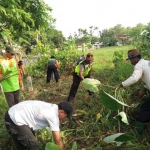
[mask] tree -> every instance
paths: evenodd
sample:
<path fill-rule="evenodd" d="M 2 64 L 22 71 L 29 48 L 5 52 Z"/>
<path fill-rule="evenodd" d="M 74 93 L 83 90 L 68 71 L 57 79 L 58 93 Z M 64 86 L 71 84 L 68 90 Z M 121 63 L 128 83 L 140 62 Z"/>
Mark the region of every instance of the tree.
<path fill-rule="evenodd" d="M 11 42 L 11 40 L 16 40 L 17 42 L 19 38 L 21 38 L 23 39 L 19 41 L 26 41 L 28 40 L 28 36 L 25 36 L 28 34 L 24 34 L 29 31 L 32 32 L 34 32 L 43 28 L 46 29 L 52 25 L 55 21 L 50 14 L 52 10 L 47 4 L 45 4 L 43 0 L 27 0 L 23 1 L 17 0 L 11 0 L 9 1 L 0 1 L 0 21 L 2 25 L 0 28 L 1 34 L 1 38 L 7 38 L 7 41 Z M 9 37 L 6 35 L 10 35 Z"/>
<path fill-rule="evenodd" d="M 104 29 L 106 30 L 102 30 L 101 35 L 101 43 L 102 41 L 104 46 L 109 46 L 107 45 L 111 46 L 114 46 L 118 40 L 117 41 L 116 35 L 112 30 Z"/>

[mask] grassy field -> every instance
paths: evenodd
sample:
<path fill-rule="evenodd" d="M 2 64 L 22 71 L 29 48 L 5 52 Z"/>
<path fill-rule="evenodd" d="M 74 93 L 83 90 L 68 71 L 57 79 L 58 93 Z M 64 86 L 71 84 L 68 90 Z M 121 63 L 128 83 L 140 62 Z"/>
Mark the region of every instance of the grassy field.
<path fill-rule="evenodd" d="M 125 60 L 127 57 L 127 52 L 128 50 L 133 48 L 133 46 L 129 45 L 131 46 L 124 46 L 118 47 L 120 46 L 112 47 L 107 47 L 101 48 L 98 50 L 96 50 L 92 51 L 95 56 L 94 59 L 95 63 L 93 67 L 95 69 L 100 69 L 106 66 L 110 66 L 111 68 L 112 64 L 112 61 L 114 57 L 114 52 L 121 52 Z"/>

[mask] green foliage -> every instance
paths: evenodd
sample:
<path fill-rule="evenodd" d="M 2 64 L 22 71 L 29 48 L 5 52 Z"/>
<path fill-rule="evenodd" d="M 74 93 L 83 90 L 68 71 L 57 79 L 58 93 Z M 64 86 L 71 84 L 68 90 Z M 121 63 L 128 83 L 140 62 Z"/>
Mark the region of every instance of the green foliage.
<path fill-rule="evenodd" d="M 42 77 L 43 78 L 45 74 L 46 70 L 46 65 L 47 61 L 45 60 L 48 60 L 48 57 L 42 57 L 39 61 L 35 63 L 31 63 L 26 69 L 27 74 L 35 78 L 36 77 Z"/>
<path fill-rule="evenodd" d="M 27 69 L 28 74 L 32 75 L 34 77 L 44 77 L 45 72 L 46 74 L 47 69 L 46 65 L 48 61 L 50 58 L 50 56 L 54 55 L 59 62 L 60 66 L 60 67 L 59 71 L 65 74 L 72 74 L 76 65 L 77 60 L 81 53 L 77 48 L 74 41 L 69 41 L 65 43 L 63 48 L 65 49 L 61 50 L 63 49 L 59 50 L 55 49 L 48 51 L 46 47 L 43 44 L 39 45 L 39 46 L 41 53 L 42 53 L 46 54 L 40 57 L 42 58 L 39 58 L 39 61 L 34 64 L 30 65 Z M 35 49 L 36 51 L 36 48 Z"/>
<path fill-rule="evenodd" d="M 107 108 L 111 110 L 118 110 L 123 106 L 125 106 L 130 107 L 128 105 L 118 100 L 104 91 L 101 90 L 100 93 L 100 98 L 103 105 Z"/>
<path fill-rule="evenodd" d="M 121 84 L 121 81 L 125 80 L 127 78 L 131 75 L 133 69 L 131 65 L 130 65 L 128 61 L 124 61 L 124 53 L 121 51 L 115 51 L 113 57 L 114 70 L 115 70 L 113 74 L 113 80 L 115 81 L 119 81 Z"/>
<path fill-rule="evenodd" d="M 92 44 L 88 43 L 87 45 L 88 49 L 91 49 L 92 48 Z"/>
<path fill-rule="evenodd" d="M 150 55 L 150 28 L 147 28 L 147 30 L 144 30 L 142 33 L 142 35 L 141 33 L 135 43 L 137 48 L 141 51 L 142 55 L 143 56 L 148 59 L 149 59 Z"/>
<path fill-rule="evenodd" d="M 120 123 L 124 125 L 129 125 L 127 117 L 128 116 L 124 113 L 126 112 L 119 112 L 119 114 L 118 115 L 114 117 L 114 119 L 119 120 Z"/>
<path fill-rule="evenodd" d="M 78 150 L 76 140 L 73 144 L 73 145 L 71 150 Z"/>
<path fill-rule="evenodd" d="M 0 2 L 1 8 L 0 15 L 1 13 L 0 21 L 1 23 L 0 28 L 1 34 L 0 38 L 4 40 L 7 44 L 11 44 L 15 43 L 23 45 L 24 44 L 29 44 L 29 46 L 32 40 L 33 40 L 37 42 L 42 39 L 42 42 L 49 43 L 48 38 L 50 34 L 46 31 L 50 28 L 52 31 L 54 28 L 53 24 L 55 21 L 50 14 L 51 14 L 52 10 L 47 4 L 45 4 L 43 0 L 39 1 L 39 0 L 32 1 L 34 0 L 22 1 L 18 0 L 14 1 L 15 0 L 10 0 L 9 3 L 6 1 L 2 1 Z M 57 34 L 50 35 L 53 40 L 54 38 L 53 42 L 58 48 L 62 42 L 62 38 L 64 42 L 64 37 L 60 31 L 55 30 Z M 32 36 L 33 32 L 34 34 L 38 30 L 42 32 L 38 36 L 36 33 L 36 37 Z M 48 40 L 45 41 L 43 40 L 46 35 Z"/>
<path fill-rule="evenodd" d="M 111 46 L 115 46 L 117 41 L 118 41 L 114 32 L 110 30 L 104 29 L 106 30 L 102 30 L 101 35 L 101 42 L 103 42 L 103 45 L 106 46 L 110 45 Z"/>
<path fill-rule="evenodd" d="M 83 88 L 84 87 L 90 91 L 95 93 L 99 91 L 98 86 L 100 85 L 100 81 L 99 81 L 95 79 L 88 78 L 84 79 L 81 83 L 83 84 Z"/>
<path fill-rule="evenodd" d="M 55 144 L 50 142 L 49 141 L 46 145 L 46 146 L 45 150 L 61 150 L 61 148 Z"/>
<path fill-rule="evenodd" d="M 117 145 L 119 145 L 124 144 L 121 142 L 125 142 L 135 140 L 135 137 L 130 135 L 127 133 L 116 133 L 118 134 L 111 135 L 107 137 L 106 136 L 103 140 L 108 143 L 110 143 L 116 141 Z"/>
<path fill-rule="evenodd" d="M 1 113 L 0 118 L 0 125 L 1 129 L 0 132 L 0 149 L 8 150 L 4 147 L 6 147 L 10 141 L 10 139 L 8 133 L 7 134 L 4 122 L 4 119 L 5 113 L 8 108 L 8 106 L 4 96 L 3 95 L 3 94 L 0 90 L 0 109 L 1 107 L 0 111 L 0 115 Z M 9 145 L 7 148 L 10 149 L 11 149 Z"/>

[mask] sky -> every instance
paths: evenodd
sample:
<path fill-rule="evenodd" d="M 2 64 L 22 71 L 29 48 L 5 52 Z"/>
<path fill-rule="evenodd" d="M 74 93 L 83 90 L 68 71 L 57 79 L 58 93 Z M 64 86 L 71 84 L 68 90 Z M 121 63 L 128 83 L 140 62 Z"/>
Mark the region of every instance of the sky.
<path fill-rule="evenodd" d="M 96 27 L 100 28 L 97 30 L 101 31 L 104 29 L 108 29 L 117 25 L 118 24 L 120 24 L 124 27 L 132 27 L 136 26 L 139 22 L 145 25 L 150 22 L 150 0 L 44 0 L 44 2 L 50 6 L 53 10 L 52 13 L 52 17 L 56 19 L 56 29 L 62 31 L 62 32 L 65 37 L 69 37 L 70 33 L 74 36 L 74 32 L 78 32 L 78 28 L 90 30 L 90 26 Z"/>

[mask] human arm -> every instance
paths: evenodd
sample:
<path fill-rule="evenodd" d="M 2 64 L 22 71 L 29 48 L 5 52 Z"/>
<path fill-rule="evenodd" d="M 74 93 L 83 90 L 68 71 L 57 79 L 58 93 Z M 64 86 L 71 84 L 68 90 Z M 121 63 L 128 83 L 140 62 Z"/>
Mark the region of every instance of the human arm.
<path fill-rule="evenodd" d="M 21 68 L 24 75 L 26 74 L 25 71 L 24 66 L 22 64 Z"/>
<path fill-rule="evenodd" d="M 58 70 L 59 68 L 59 64 L 57 60 L 56 61 L 56 66 Z"/>
<path fill-rule="evenodd" d="M 0 68 L 0 81 L 2 81 L 3 80 L 2 71 Z"/>
<path fill-rule="evenodd" d="M 83 71 L 84 73 L 84 65 L 81 64 L 79 67 L 80 67 L 79 76 L 81 80 L 84 80 Z"/>
<path fill-rule="evenodd" d="M 0 73 L 0 81 L 2 81 L 4 79 L 2 75 Z"/>
<path fill-rule="evenodd" d="M 80 79 L 83 80 L 84 80 L 83 72 L 81 71 L 80 70 L 79 75 Z"/>
<path fill-rule="evenodd" d="M 127 79 L 120 84 L 115 86 L 115 88 L 120 89 L 118 88 L 129 86 L 137 82 L 142 76 L 143 71 L 141 66 L 139 65 L 140 66 L 135 66 L 133 74 Z"/>
<path fill-rule="evenodd" d="M 118 89 L 122 87 L 123 87 L 122 83 L 120 84 L 115 86 L 116 89 Z"/>
<path fill-rule="evenodd" d="M 122 82 L 122 85 L 125 86 L 129 86 L 135 83 L 142 77 L 143 71 L 141 66 L 139 65 L 134 67 L 134 71 L 132 75 L 126 80 Z"/>
<path fill-rule="evenodd" d="M 2 59 L 0 59 L 0 81 L 4 80 L 3 79 L 1 66 Z"/>
<path fill-rule="evenodd" d="M 63 150 L 65 150 L 64 146 L 60 133 L 60 131 L 52 131 L 53 137 L 56 145 L 57 145 Z"/>

